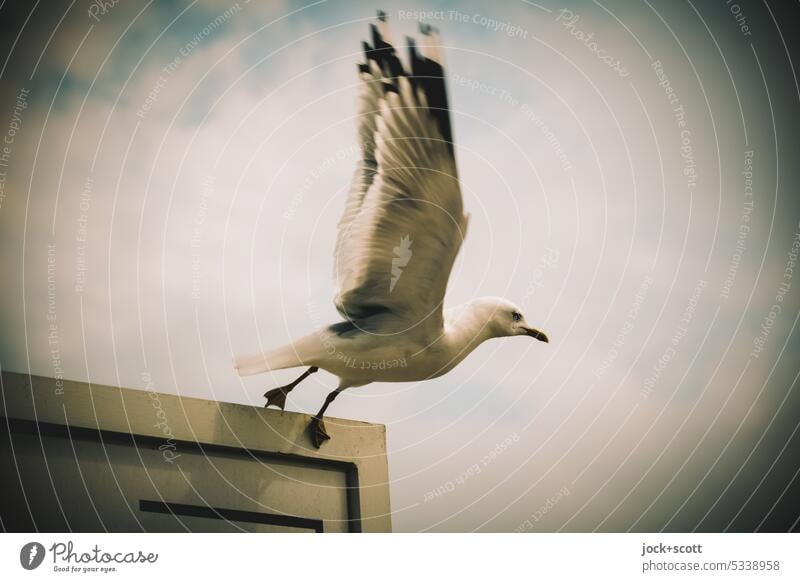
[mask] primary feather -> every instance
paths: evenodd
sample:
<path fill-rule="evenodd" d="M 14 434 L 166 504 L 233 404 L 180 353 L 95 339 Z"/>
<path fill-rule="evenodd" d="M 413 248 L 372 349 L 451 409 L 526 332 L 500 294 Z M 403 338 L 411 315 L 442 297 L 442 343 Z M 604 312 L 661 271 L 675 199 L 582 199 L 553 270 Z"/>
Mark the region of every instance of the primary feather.
<path fill-rule="evenodd" d="M 406 70 L 377 27 L 372 26 L 372 45 L 365 44 L 365 62 L 359 66 L 361 80 L 358 97 L 359 124 L 358 133 L 362 156 L 354 177 L 339 230 L 335 251 L 334 272 L 337 289 L 335 304 L 342 316 L 350 320 L 359 320 L 378 313 L 391 314 L 400 326 L 410 327 L 420 325 L 434 329 L 442 326 L 442 304 L 453 263 L 466 233 L 467 219 L 464 213 L 455 160 L 442 64 L 418 53 L 409 39 L 410 72 Z M 399 273 L 396 248 L 405 241 L 413 241 Z"/>

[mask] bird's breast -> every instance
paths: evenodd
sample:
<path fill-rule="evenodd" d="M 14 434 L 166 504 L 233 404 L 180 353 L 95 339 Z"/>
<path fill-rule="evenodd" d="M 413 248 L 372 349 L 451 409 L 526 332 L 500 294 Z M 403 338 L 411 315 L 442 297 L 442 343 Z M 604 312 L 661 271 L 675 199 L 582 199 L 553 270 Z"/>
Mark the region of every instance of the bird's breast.
<path fill-rule="evenodd" d="M 442 347 L 408 339 L 404 341 L 397 338 L 378 343 L 374 341 L 372 346 L 360 345 L 352 345 L 337 350 L 318 365 L 324 369 L 342 378 L 360 382 L 395 382 L 418 381 L 440 376 L 453 368 L 451 359 Z"/>

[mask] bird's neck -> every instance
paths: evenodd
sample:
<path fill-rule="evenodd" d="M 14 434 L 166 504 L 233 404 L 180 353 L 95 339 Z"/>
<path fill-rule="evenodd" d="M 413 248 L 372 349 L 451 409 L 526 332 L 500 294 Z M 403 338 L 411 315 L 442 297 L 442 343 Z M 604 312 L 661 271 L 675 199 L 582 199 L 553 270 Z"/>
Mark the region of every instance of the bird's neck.
<path fill-rule="evenodd" d="M 491 322 L 486 316 L 483 309 L 481 309 L 475 300 L 446 311 L 444 315 L 445 331 L 445 339 L 450 348 L 456 352 L 461 353 L 463 358 L 485 341 L 496 336 L 492 328 Z"/>

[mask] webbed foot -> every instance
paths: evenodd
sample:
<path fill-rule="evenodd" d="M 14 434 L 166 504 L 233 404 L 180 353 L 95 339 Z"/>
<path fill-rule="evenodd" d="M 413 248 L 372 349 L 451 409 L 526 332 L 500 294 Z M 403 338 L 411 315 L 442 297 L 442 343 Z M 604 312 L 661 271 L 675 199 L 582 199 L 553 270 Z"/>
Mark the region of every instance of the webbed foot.
<path fill-rule="evenodd" d="M 273 405 L 283 410 L 285 409 L 287 392 L 284 387 L 280 387 L 268 391 L 263 395 L 267 400 L 265 408 Z"/>
<path fill-rule="evenodd" d="M 309 433 L 312 442 L 316 448 L 320 448 L 323 443 L 331 438 L 326 430 L 324 421 L 322 419 L 315 416 L 313 417 L 309 426 Z"/>
<path fill-rule="evenodd" d="M 265 407 L 272 405 L 276 406 L 282 410 L 285 409 L 287 394 L 293 389 L 309 375 L 317 372 L 319 368 L 316 366 L 312 366 L 294 381 L 290 384 L 267 391 L 264 396 L 267 400 Z"/>

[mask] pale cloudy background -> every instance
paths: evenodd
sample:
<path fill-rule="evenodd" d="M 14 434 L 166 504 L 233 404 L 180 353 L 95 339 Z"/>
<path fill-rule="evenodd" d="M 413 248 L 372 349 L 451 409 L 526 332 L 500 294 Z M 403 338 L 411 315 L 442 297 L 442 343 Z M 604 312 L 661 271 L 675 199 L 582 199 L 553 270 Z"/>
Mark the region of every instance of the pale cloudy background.
<path fill-rule="evenodd" d="M 377 384 L 349 391 L 332 406 L 331 415 L 387 424 L 395 531 L 787 530 L 798 527 L 798 389 L 800 275 L 785 272 L 799 227 L 796 123 L 800 93 L 789 58 L 798 59 L 791 23 L 798 11 L 755 2 L 619 2 L 358 2 L 122 2 L 102 13 L 85 1 L 51 4 L 6 1 L 0 8 L 2 59 L 1 131 L 11 140 L 0 205 L 2 369 L 141 388 L 147 371 L 159 391 L 261 406 L 264 389 L 287 382 L 296 371 L 239 379 L 230 366 L 232 354 L 271 348 L 339 318 L 332 305 L 332 246 L 354 162 L 356 62 L 376 8 L 388 11 L 397 41 L 417 32 L 413 11 L 445 11 L 428 17 L 443 32 L 458 161 L 466 204 L 473 218 L 448 291 L 449 305 L 483 294 L 503 295 L 525 307 L 527 318 L 551 336 L 550 345 L 510 338 L 486 343 L 448 376 L 420 384 Z M 313 413 L 336 380 L 320 372 L 292 393 L 289 409 Z M 659 61 L 685 113 L 686 144 L 652 62 Z M 745 154 L 752 150 L 753 209 L 746 224 Z M 768 318 L 782 282 L 789 285 L 776 318 Z M 615 58 L 625 75 L 600 61 L 592 46 Z M 48 344 L 48 311 L 56 316 L 56 344 Z M 55 270 L 48 292 L 48 246 Z M 567 28 L 563 6 L 579 17 Z M 742 223 L 751 226 L 736 250 Z"/>

